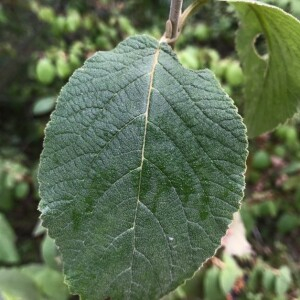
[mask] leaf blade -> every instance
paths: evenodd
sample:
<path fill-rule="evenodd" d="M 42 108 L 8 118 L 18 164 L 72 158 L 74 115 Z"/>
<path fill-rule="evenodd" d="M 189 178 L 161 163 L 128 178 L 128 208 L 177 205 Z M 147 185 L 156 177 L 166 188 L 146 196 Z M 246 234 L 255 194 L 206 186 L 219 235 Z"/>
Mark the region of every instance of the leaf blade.
<path fill-rule="evenodd" d="M 299 84 L 300 76 L 299 70 L 300 52 L 300 44 L 299 40 L 300 28 L 300 22 L 295 18 L 277 7 L 259 2 L 247 0 L 227 0 L 236 8 L 241 21 L 240 28 L 237 35 L 237 48 L 241 61 L 246 80 L 245 81 L 245 122 L 247 126 L 249 136 L 254 137 L 266 131 L 269 131 L 293 116 L 297 111 L 300 101 L 299 94 L 300 88 Z M 264 34 L 267 43 L 268 51 L 268 58 L 259 56 L 256 52 L 254 44 L 256 39 L 260 34 Z"/>
<path fill-rule="evenodd" d="M 1 212 L 0 215 L 0 233 L 1 231 L 0 238 L 0 262 L 13 263 L 18 263 L 20 259 L 15 243 L 16 238 L 13 230 L 11 226 L 8 222 L 5 216 Z"/>
<path fill-rule="evenodd" d="M 114 51 L 98 53 L 86 62 L 84 67 L 75 72 L 59 97 L 56 109 L 47 128 L 39 175 L 42 200 L 40 206 L 43 216 L 44 225 L 49 228 L 50 236 L 55 238 L 63 256 L 65 274 L 72 291 L 81 294 L 84 299 L 96 299 L 108 297 L 126 299 L 153 299 L 166 294 L 193 274 L 202 262 L 213 254 L 232 217 L 232 213 L 237 210 L 243 193 L 246 150 L 247 144 L 244 127 L 231 100 L 220 88 L 213 75 L 208 71 L 193 72 L 182 68 L 171 49 L 166 45 L 144 35 L 125 40 Z"/>

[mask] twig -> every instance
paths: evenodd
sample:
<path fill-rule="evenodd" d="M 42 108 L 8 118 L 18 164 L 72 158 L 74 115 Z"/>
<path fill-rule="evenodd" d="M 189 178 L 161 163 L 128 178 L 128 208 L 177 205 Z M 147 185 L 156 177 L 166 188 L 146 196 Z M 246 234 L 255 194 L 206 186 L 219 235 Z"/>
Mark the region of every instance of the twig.
<path fill-rule="evenodd" d="M 173 49 L 176 41 L 187 19 L 197 11 L 202 5 L 206 4 L 209 0 L 194 0 L 194 2 L 186 8 L 184 12 L 182 14 L 182 10 L 183 0 L 171 0 L 170 11 L 169 18 L 166 23 L 166 27 L 164 35 L 162 37 L 160 42 L 164 42 L 168 43 Z"/>
<path fill-rule="evenodd" d="M 171 39 L 172 39 L 176 38 L 178 34 L 179 24 L 180 19 L 182 10 L 183 0 L 172 0 L 171 3 L 170 9 L 169 20 L 171 21 L 172 25 Z"/>
<path fill-rule="evenodd" d="M 178 32 L 180 20 L 181 15 L 182 11 L 183 0 L 171 0 L 169 18 L 166 23 L 166 27 L 165 32 L 160 42 L 164 42 L 168 43 L 173 49 L 178 36 L 179 32 Z"/>

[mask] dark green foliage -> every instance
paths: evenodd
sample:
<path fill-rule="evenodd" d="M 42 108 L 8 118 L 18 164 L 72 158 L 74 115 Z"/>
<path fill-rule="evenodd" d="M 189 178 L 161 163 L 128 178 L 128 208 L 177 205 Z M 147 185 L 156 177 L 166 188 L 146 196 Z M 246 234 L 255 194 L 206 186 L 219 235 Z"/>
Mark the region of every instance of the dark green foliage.
<path fill-rule="evenodd" d="M 0 228 L 0 290 L 6 292 L 5 300 L 14 295 L 26 300 L 39 299 L 67 299 L 66 288 L 62 285 L 61 258 L 53 242 L 40 227 L 34 231 L 42 233 L 32 235 L 39 216 L 37 209 L 39 199 L 36 171 L 46 124 L 60 89 L 67 81 L 69 75 L 97 50 L 110 50 L 126 37 L 136 33 L 147 33 L 160 39 L 168 13 L 169 1 L 160 0 L 154 1 L 87 1 L 79 0 L 71 1 L 43 0 L 15 1 L 3 0 L 0 4 L 0 181 L 0 213 L 5 235 Z M 244 276 L 234 283 L 229 295 L 237 297 L 234 290 L 239 282 L 245 285 L 239 294 L 239 299 L 293 299 L 299 297 L 300 276 L 299 271 L 299 241 L 300 227 L 298 219 L 300 213 L 299 162 L 300 157 L 299 118 L 275 130 L 275 134 L 262 136 L 250 142 L 250 153 L 246 177 L 248 185 L 244 204 L 241 211 L 247 230 L 247 236 L 258 258 L 250 263 L 243 261 L 242 268 Z M 245 78 L 232 81 L 228 76 L 230 67 L 240 64 L 234 50 L 234 38 L 238 23 L 233 8 L 217 1 L 212 1 L 188 23 L 176 44 L 175 50 L 181 62 L 187 67 L 195 69 L 210 68 L 217 76 L 225 90 L 233 97 L 241 113 L 245 107 L 242 92 Z M 201 299 L 205 297 L 206 274 L 213 264 L 219 275 L 223 272 L 222 263 L 226 263 L 220 254 L 220 261 L 209 262 L 191 281 L 176 290 L 168 299 Z M 38 79 L 37 68 L 39 61 L 47 59 L 54 68 L 52 81 L 42 83 Z M 263 2 L 276 5 L 300 18 L 299 0 L 267 0 Z M 263 150 L 268 156 L 268 167 L 254 169 L 253 158 Z M 214 288 L 222 293 L 219 280 L 215 280 Z M 192 2 L 185 0 L 186 5 Z"/>

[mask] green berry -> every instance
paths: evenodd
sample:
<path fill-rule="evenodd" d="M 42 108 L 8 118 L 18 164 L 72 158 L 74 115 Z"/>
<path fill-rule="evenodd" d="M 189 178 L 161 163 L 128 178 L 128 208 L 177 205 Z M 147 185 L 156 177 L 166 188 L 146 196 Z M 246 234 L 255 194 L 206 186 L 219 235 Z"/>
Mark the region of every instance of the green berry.
<path fill-rule="evenodd" d="M 66 20 L 66 27 L 69 32 L 74 32 L 79 28 L 81 23 L 81 19 L 80 15 L 77 11 L 73 10 L 70 10 L 68 14 Z"/>
<path fill-rule="evenodd" d="M 190 46 L 178 53 L 178 58 L 182 65 L 187 68 L 196 70 L 200 68 L 201 68 L 201 61 L 199 58 L 199 52 L 197 48 Z"/>
<path fill-rule="evenodd" d="M 84 44 L 82 43 L 84 42 L 77 41 L 75 42 L 74 42 L 70 50 L 70 54 L 74 54 L 74 55 L 78 56 L 82 55 L 83 51 Z"/>
<path fill-rule="evenodd" d="M 52 27 L 54 31 L 56 34 L 63 33 L 66 31 L 66 18 L 63 16 L 58 16 L 55 21 L 52 25 Z"/>
<path fill-rule="evenodd" d="M 256 152 L 253 157 L 252 164 L 253 168 L 260 170 L 263 170 L 267 168 L 271 165 L 271 162 L 269 154 L 264 150 L 260 150 Z"/>
<path fill-rule="evenodd" d="M 224 75 L 230 63 L 231 62 L 227 59 L 222 59 L 224 60 L 217 61 L 212 62 L 210 66 L 212 71 L 214 72 L 217 77 L 221 79 Z"/>
<path fill-rule="evenodd" d="M 132 25 L 129 19 L 125 17 L 121 16 L 120 16 L 118 20 L 121 31 L 126 34 L 131 35 L 135 34 L 136 33 L 135 30 Z"/>
<path fill-rule="evenodd" d="M 93 23 L 93 19 L 89 16 L 85 16 L 87 17 L 84 17 L 83 22 L 83 27 L 87 30 L 92 30 L 94 25 Z"/>
<path fill-rule="evenodd" d="M 110 49 L 111 45 L 110 41 L 109 40 L 105 35 L 102 35 L 96 38 L 96 45 L 101 49 Z"/>
<path fill-rule="evenodd" d="M 278 156 L 279 157 L 283 158 L 286 154 L 286 150 L 284 146 L 280 145 L 277 145 L 274 149 L 274 154 Z"/>
<path fill-rule="evenodd" d="M 55 68 L 51 61 L 47 58 L 43 58 L 39 60 L 36 67 L 36 72 L 37 78 L 41 83 L 45 84 L 49 84 L 53 82 L 56 73 Z"/>
<path fill-rule="evenodd" d="M 16 198 L 21 199 L 22 199 L 28 195 L 29 191 L 29 186 L 27 182 L 20 182 L 16 185 L 15 189 L 14 193 L 15 193 Z"/>
<path fill-rule="evenodd" d="M 298 140 L 298 133 L 295 127 L 288 127 L 286 133 L 286 141 L 289 146 L 293 146 L 293 145 L 297 144 Z"/>
<path fill-rule="evenodd" d="M 212 49 L 207 49 L 206 52 L 207 57 L 208 55 L 208 59 L 210 63 L 211 64 L 216 63 L 220 61 L 220 56 L 218 52 L 216 50 Z"/>
<path fill-rule="evenodd" d="M 298 133 L 296 128 L 288 125 L 282 125 L 277 128 L 275 132 L 276 136 L 285 142 L 289 148 L 295 148 L 298 144 L 299 140 L 298 137 Z"/>
<path fill-rule="evenodd" d="M 227 83 L 233 87 L 237 87 L 241 85 L 243 82 L 243 73 L 241 68 L 238 62 L 235 61 L 228 65 L 228 66 L 225 73 L 225 76 Z"/>
<path fill-rule="evenodd" d="M 71 53 L 69 57 L 70 64 L 71 64 L 73 68 L 76 68 L 80 66 L 81 64 L 81 62 L 77 55 Z"/>
<path fill-rule="evenodd" d="M 57 73 L 61 78 L 66 78 L 70 75 L 71 71 L 72 71 L 68 62 L 65 57 L 61 56 L 57 59 L 56 63 L 56 67 Z"/>
<path fill-rule="evenodd" d="M 194 36 L 200 41 L 204 41 L 208 40 L 210 36 L 210 32 L 209 28 L 206 24 L 200 23 L 199 23 L 194 30 Z"/>
<path fill-rule="evenodd" d="M 286 137 L 286 133 L 288 129 L 288 126 L 284 125 L 280 125 L 282 126 L 277 127 L 275 131 L 275 135 L 280 139 L 285 140 Z"/>
<path fill-rule="evenodd" d="M 53 9 L 49 7 L 43 7 L 38 10 L 38 16 L 41 20 L 49 23 L 53 23 L 55 19 L 55 15 Z"/>

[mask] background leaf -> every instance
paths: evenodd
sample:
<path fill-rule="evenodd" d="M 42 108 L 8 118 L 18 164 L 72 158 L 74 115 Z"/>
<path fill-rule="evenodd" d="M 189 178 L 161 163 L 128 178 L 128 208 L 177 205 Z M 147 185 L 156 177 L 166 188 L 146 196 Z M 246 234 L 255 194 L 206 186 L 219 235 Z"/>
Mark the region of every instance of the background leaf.
<path fill-rule="evenodd" d="M 291 284 L 292 280 L 292 278 L 291 273 L 289 268 L 285 266 L 283 266 L 279 269 L 279 273 L 276 278 L 275 283 L 275 290 L 277 295 L 280 296 L 284 296 L 285 294 L 288 290 Z"/>
<path fill-rule="evenodd" d="M 0 213 L 0 262 L 12 263 L 16 263 L 19 261 L 19 257 L 15 244 L 15 235 L 13 230 L 10 225 L 7 221 L 4 215 Z"/>
<path fill-rule="evenodd" d="M 72 292 L 81 294 L 83 299 L 156 299 L 172 290 L 193 274 L 206 259 L 214 254 L 243 195 L 245 163 L 247 143 L 244 126 L 231 99 L 223 92 L 212 73 L 206 70 L 196 72 L 184 69 L 178 62 L 170 47 L 146 36 L 137 36 L 124 41 L 113 51 L 96 53 L 82 68 L 75 72 L 60 94 L 56 109 L 46 130 L 45 146 L 41 159 L 39 178 L 42 200 L 40 204 L 44 226 L 48 227 L 50 236 L 55 239 L 63 255 L 65 273 Z"/>
<path fill-rule="evenodd" d="M 237 37 L 237 48 L 243 68 L 245 76 L 245 121 L 248 131 L 250 137 L 256 136 L 266 131 L 269 131 L 295 114 L 300 102 L 300 88 L 299 84 L 300 80 L 300 24 L 297 19 L 278 8 L 273 6 L 254 1 L 238 0 L 228 0 L 237 10 L 241 22 Z M 261 51 L 267 51 L 267 53 L 258 53 L 258 46 L 267 47 Z M 259 41 L 258 36 L 262 39 L 261 44 L 263 44 L 265 39 L 266 45 L 258 45 Z"/>
<path fill-rule="evenodd" d="M 7 300 L 47 300 L 67 300 L 69 294 L 66 286 L 63 282 L 63 276 L 61 273 L 42 265 L 35 264 L 31 264 L 18 268 L 4 268 L 0 269 L 0 299 Z"/>
<path fill-rule="evenodd" d="M 225 296 L 222 290 L 221 289 L 219 279 L 220 274 L 220 270 L 216 266 L 212 266 L 211 269 L 208 270 L 204 280 L 204 282 L 205 300 L 215 299 L 217 300 L 221 300 L 225 298 Z"/>
<path fill-rule="evenodd" d="M 9 269 L 3 268 L 0 271 L 0 297 L 2 296 L 4 300 L 16 299 L 29 300 L 39 300 L 44 299 L 41 293 L 34 282 L 27 276 L 18 269 L 14 268 Z"/>
<path fill-rule="evenodd" d="M 67 300 L 69 295 L 67 287 L 63 282 L 63 275 L 59 272 L 52 269 L 43 265 L 33 264 L 22 267 L 21 272 L 31 278 L 36 285 L 40 291 L 44 295 L 43 297 L 48 300 Z"/>
<path fill-rule="evenodd" d="M 35 116 L 39 116 L 50 112 L 54 109 L 55 103 L 55 97 L 45 97 L 47 98 L 38 99 L 35 103 L 33 107 L 33 113 Z"/>
<path fill-rule="evenodd" d="M 242 271 L 234 260 L 230 255 L 224 253 L 223 258 L 224 266 L 220 271 L 219 280 L 219 284 L 224 294 L 226 295 L 230 292 L 234 285 L 237 279 L 243 275 Z"/>

